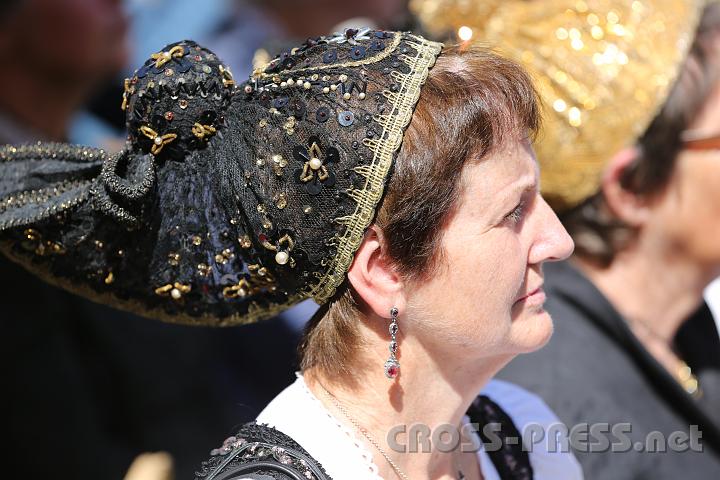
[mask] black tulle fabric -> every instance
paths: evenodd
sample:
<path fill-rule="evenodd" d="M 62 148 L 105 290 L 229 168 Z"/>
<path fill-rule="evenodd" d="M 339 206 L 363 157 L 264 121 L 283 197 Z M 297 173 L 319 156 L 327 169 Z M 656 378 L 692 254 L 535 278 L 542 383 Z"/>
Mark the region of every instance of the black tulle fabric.
<path fill-rule="evenodd" d="M 367 186 L 367 173 L 357 169 L 370 164 L 379 149 L 372 142 L 385 142 L 392 133 L 379 118 L 401 115 L 393 94 L 412 107 L 420 91 L 408 90 L 405 79 L 417 74 L 407 59 L 420 54 L 419 36 L 366 30 L 313 39 L 280 56 L 242 85 L 236 85 L 229 71 L 213 53 L 188 40 L 170 45 L 149 60 L 126 83 L 123 101 L 127 116 L 128 142 L 124 151 L 112 155 L 97 149 L 56 144 L 6 146 L 0 149 L 0 236 L 4 253 L 49 281 L 90 298 L 167 321 L 217 325 L 243 323 L 272 316 L 293 303 L 310 296 L 338 254 L 337 239 L 346 227 L 342 219 L 357 213 L 360 200 L 352 192 Z M 322 165 L 317 169 L 310 168 L 312 159 Z M 433 61 L 440 47 L 432 46 Z M 396 155 L 399 141 L 389 154 Z"/>

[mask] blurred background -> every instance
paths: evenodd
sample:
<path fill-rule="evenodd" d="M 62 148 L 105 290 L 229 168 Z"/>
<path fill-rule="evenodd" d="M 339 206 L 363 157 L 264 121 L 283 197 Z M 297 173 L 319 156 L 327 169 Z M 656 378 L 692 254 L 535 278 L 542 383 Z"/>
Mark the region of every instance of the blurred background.
<path fill-rule="evenodd" d="M 177 326 L 146 320 L 82 300 L 40 282 L 6 260 L 0 258 L 0 349 L 3 385 L 2 406 L 4 443 L 2 464 L 4 475 L 22 472 L 25 478 L 58 477 L 120 479 L 139 479 L 136 466 L 128 473 L 132 461 L 145 452 L 167 452 L 170 456 L 156 457 L 156 469 L 175 472 L 175 478 L 190 478 L 203 459 L 239 425 L 254 418 L 269 400 L 292 381 L 297 367 L 295 350 L 304 322 L 316 308 L 310 301 L 272 321 L 246 327 L 219 329 Z M 185 38 L 196 40 L 219 55 L 240 81 L 249 75 L 254 61 L 268 60 L 282 46 L 354 26 L 417 30 L 404 0 L 33 0 L 1 0 L 0 5 L 0 143 L 19 143 L 39 140 L 66 141 L 118 150 L 124 143 L 124 115 L 120 108 L 123 80 L 163 45 Z M 710 306 L 720 319 L 720 283 L 709 289 Z M 472 29 L 463 26 L 451 35 L 460 42 L 472 39 Z"/>

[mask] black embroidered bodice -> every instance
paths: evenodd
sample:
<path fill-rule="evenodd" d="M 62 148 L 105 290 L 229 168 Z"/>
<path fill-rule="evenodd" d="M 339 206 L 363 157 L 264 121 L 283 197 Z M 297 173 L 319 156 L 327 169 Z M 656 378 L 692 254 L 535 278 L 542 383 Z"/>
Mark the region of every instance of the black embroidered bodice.
<path fill-rule="evenodd" d="M 201 470 L 195 480 L 332 480 L 321 465 L 290 437 L 273 428 L 252 422 L 241 427 L 237 434 L 225 440 L 221 447 L 211 452 L 211 459 L 203 463 Z M 483 433 L 483 426 L 493 423 L 500 427 L 493 430 L 500 441 L 500 448 L 487 451 L 502 480 L 533 480 L 533 472 L 528 453 L 523 447 L 521 435 L 509 416 L 494 402 L 482 394 L 476 398 L 467 413 L 472 423 L 480 425 L 479 433 L 483 442 L 489 444 L 493 441 Z"/>
<path fill-rule="evenodd" d="M 242 479 L 263 480 L 331 480 L 320 464 L 309 455 L 304 449 L 288 436 L 270 427 L 252 422 L 242 426 L 236 435 L 226 439 L 221 447 L 211 452 L 211 459 L 203 463 L 201 471 L 195 476 L 199 480 L 238 480 Z"/>

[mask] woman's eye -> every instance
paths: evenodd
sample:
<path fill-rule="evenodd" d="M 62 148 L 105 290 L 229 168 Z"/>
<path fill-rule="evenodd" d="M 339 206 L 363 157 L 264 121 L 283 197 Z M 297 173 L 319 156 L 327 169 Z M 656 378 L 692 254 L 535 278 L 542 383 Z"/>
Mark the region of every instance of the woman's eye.
<path fill-rule="evenodd" d="M 516 224 L 522 220 L 524 214 L 526 203 L 523 199 L 510 213 L 507 214 L 505 218 L 510 221 Z"/>

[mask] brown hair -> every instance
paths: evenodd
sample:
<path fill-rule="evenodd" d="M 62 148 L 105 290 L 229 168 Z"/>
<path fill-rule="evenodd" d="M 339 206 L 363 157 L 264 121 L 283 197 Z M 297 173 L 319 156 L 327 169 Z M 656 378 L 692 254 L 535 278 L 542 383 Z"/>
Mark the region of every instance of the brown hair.
<path fill-rule="evenodd" d="M 714 3 L 705 7 L 693 44 L 665 103 L 646 131 L 637 141 L 639 154 L 623 173 L 620 182 L 625 190 L 641 196 L 650 196 L 662 191 L 673 174 L 676 159 L 682 148 L 681 136 L 697 115 L 720 78 L 720 4 Z M 559 217 L 574 240 L 576 254 L 602 267 L 609 266 L 617 253 L 625 248 L 634 239 L 636 232 L 613 215 L 608 207 L 602 192 L 599 192 L 578 206 Z"/>
<path fill-rule="evenodd" d="M 537 131 L 540 119 L 536 93 L 530 79 L 521 67 L 483 47 L 450 47 L 443 50 L 422 89 L 420 97 L 404 139 L 375 222 L 382 231 L 387 253 L 400 274 L 410 280 L 422 280 L 442 262 L 441 244 L 443 227 L 453 211 L 461 194 L 461 176 L 465 162 L 482 160 L 495 148 L 509 139 Z M 317 367 L 326 375 L 333 376 L 349 373 L 350 362 L 357 357 L 361 342 L 358 326 L 359 309 L 347 280 L 324 314 L 317 314 L 308 325 L 301 345 L 302 369 Z"/>

